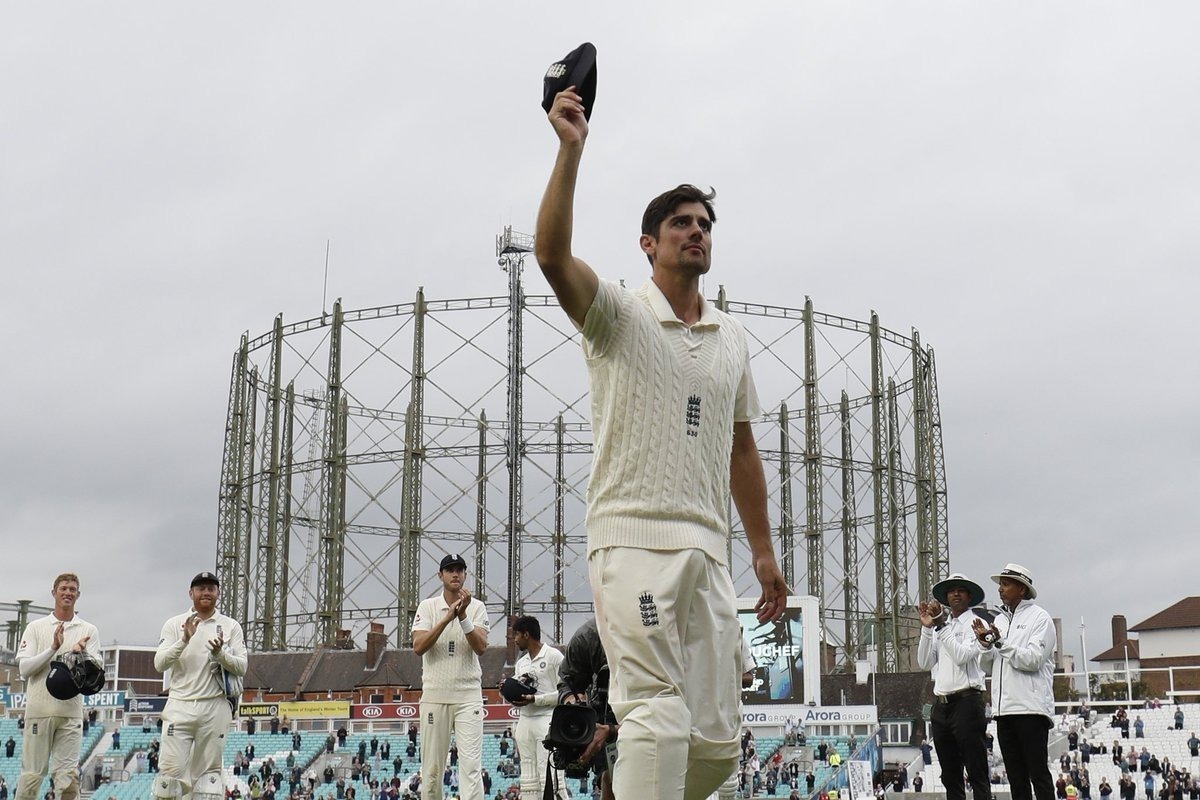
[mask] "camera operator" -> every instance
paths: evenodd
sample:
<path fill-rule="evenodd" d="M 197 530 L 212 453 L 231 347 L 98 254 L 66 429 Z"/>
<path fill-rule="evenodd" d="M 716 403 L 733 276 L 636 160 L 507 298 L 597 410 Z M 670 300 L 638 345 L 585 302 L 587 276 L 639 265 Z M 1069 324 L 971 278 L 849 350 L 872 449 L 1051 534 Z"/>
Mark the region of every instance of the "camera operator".
<path fill-rule="evenodd" d="M 614 800 L 612 785 L 612 769 L 605 768 L 615 761 L 615 751 L 619 725 L 608 703 L 609 668 L 606 655 L 598 633 L 596 620 L 592 617 L 575 632 L 568 645 L 565 659 L 559 671 L 559 702 L 563 704 L 586 704 L 595 711 L 598 719 L 591 742 L 583 751 L 580 760 L 598 767 L 600 774 L 602 800 Z M 595 758 L 606 746 L 608 751 L 602 759 Z"/>

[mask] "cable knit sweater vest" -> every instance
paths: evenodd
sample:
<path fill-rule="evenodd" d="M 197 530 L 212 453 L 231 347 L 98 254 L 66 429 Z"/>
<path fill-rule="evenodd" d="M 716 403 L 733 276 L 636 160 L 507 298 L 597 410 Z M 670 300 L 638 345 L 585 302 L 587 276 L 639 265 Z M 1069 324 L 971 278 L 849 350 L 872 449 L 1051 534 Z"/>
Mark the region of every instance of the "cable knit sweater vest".
<path fill-rule="evenodd" d="M 701 319 L 690 328 L 677 319 L 667 300 L 651 280 L 633 293 L 612 282 L 601 281 L 597 295 L 582 328 L 591 389 L 594 454 L 588 493 L 588 553 L 614 545 L 659 550 L 700 549 L 720 563 L 726 563 L 730 520 L 729 485 L 733 422 L 750 420 L 761 412 L 750 371 L 745 331 L 738 321 L 703 300 Z"/>

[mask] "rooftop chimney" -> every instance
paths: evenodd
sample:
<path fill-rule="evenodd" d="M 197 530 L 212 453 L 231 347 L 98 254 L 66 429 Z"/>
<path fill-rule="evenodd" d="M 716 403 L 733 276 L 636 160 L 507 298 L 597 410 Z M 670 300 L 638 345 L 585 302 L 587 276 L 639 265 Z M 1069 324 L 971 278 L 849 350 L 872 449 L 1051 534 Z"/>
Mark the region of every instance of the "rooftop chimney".
<path fill-rule="evenodd" d="M 387 638 L 384 632 L 384 627 L 382 623 L 372 622 L 366 638 L 366 665 L 369 670 L 378 667 L 387 643 Z"/>
<path fill-rule="evenodd" d="M 1114 647 L 1121 645 L 1129 639 L 1128 635 L 1126 617 L 1120 614 L 1113 615 L 1111 624 L 1112 632 L 1112 642 Z"/>

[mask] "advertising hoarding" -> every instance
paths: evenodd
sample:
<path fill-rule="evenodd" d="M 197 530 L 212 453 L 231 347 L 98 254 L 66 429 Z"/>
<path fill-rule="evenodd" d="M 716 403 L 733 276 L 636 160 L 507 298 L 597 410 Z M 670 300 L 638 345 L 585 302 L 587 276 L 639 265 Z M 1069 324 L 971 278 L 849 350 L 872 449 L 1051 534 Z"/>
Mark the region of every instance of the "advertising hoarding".
<path fill-rule="evenodd" d="M 810 596 L 790 596 L 783 616 L 779 621 L 760 623 L 753 608 L 758 597 L 739 598 L 738 603 L 738 617 L 744 640 L 756 664 L 751 687 L 743 689 L 742 698 L 744 711 L 763 706 L 796 706 L 820 701 L 819 635 L 818 599 Z M 813 669 L 807 669 L 807 663 L 811 658 Z"/>

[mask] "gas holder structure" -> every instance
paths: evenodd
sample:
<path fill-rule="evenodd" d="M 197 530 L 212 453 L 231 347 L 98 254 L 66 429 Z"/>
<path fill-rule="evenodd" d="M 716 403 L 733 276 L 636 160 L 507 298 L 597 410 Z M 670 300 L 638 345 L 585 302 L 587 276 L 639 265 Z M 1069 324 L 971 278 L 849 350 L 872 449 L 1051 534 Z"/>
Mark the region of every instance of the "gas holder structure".
<path fill-rule="evenodd" d="M 395 646 L 407 646 L 416 605 L 437 589 L 437 561 L 447 552 L 461 553 L 470 565 L 469 583 L 495 619 L 525 613 L 540 615 L 550 639 L 559 643 L 592 608 L 586 568 L 585 499 L 592 445 L 586 371 L 576 331 L 551 295 L 525 295 L 522 276 L 533 238 L 505 228 L 495 241 L 498 264 L 507 278 L 506 295 L 437 301 L 418 288 L 411 302 L 348 311 L 339 301 L 321 316 L 289 324 L 277 316 L 270 332 L 244 336 L 234 353 L 220 482 L 216 562 L 227 612 L 241 621 L 253 650 L 308 648 L 362 635 L 372 621 L 382 623 Z M 816 311 L 807 297 L 793 307 L 735 300 L 721 287 L 712 302 L 744 323 L 763 414 L 752 423 L 767 474 L 772 531 L 789 587 L 819 599 L 821 635 L 835 669 L 866 659 L 883 673 L 910 668 L 918 630 L 913 607 L 949 569 L 946 479 L 933 348 L 924 347 L 915 328 L 907 336 L 883 327 L 873 311 L 865 321 Z M 744 597 L 758 592 L 737 514 L 731 511 L 730 563 L 735 586 Z"/>

